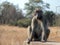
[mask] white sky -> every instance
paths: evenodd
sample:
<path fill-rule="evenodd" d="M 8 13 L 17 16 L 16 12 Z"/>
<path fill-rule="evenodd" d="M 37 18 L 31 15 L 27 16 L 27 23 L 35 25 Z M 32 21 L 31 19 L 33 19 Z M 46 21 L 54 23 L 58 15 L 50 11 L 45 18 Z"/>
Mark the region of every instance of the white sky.
<path fill-rule="evenodd" d="M 18 5 L 19 7 L 23 9 L 24 8 L 24 4 L 29 1 L 27 0 L 8 0 L 8 1 Z"/>
<path fill-rule="evenodd" d="M 56 12 L 60 13 L 60 0 L 44 0 L 42 1 L 46 2 L 50 4 L 50 10 L 54 11 L 55 12 Z M 56 7 L 57 7 L 57 11 L 56 11 Z"/>
<path fill-rule="evenodd" d="M 57 6 L 60 6 L 60 4 L 60 0 L 44 0 L 42 1 L 46 2 L 50 4 L 50 10 L 54 11 L 55 13 L 56 11 L 56 6 Z M 28 0 L 0 0 L 0 3 L 4 1 L 8 1 L 14 4 L 14 5 L 18 5 L 21 9 L 24 9 L 24 3 L 28 2 Z M 60 12 L 60 9 L 59 11 L 60 7 L 59 8 L 58 10 L 57 8 L 57 12 Z"/>
<path fill-rule="evenodd" d="M 14 5 L 18 5 L 22 10 L 24 8 L 24 4 L 29 1 L 27 0 L 1 0 L 0 3 L 4 2 L 2 1 L 7 1 L 13 3 Z"/>

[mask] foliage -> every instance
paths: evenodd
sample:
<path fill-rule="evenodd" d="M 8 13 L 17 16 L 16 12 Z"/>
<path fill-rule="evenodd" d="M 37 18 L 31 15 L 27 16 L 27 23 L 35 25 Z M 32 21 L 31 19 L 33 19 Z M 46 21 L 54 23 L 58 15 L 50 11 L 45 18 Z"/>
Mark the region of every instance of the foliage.
<path fill-rule="evenodd" d="M 22 20 L 18 20 L 17 25 L 21 27 L 26 27 L 31 24 L 31 19 L 20 19 Z"/>
<path fill-rule="evenodd" d="M 22 10 L 16 7 L 16 5 L 11 4 L 13 3 L 8 2 L 4 1 L 6 2 L 2 2 L 0 6 L 0 25 L 2 23 L 3 24 L 7 24 L 11 22 L 11 21 L 16 22 L 16 21 L 21 19 L 24 18 Z M 18 11 L 18 9 L 19 9 L 19 10 Z"/>
<path fill-rule="evenodd" d="M 18 26 L 17 23 L 17 21 L 11 21 L 10 20 L 9 25 Z"/>
<path fill-rule="evenodd" d="M 56 16 L 54 12 L 52 11 L 46 11 L 44 14 L 46 17 L 51 27 L 52 26 L 55 24 L 55 18 Z"/>
<path fill-rule="evenodd" d="M 26 15 L 31 15 L 36 8 L 44 9 L 45 8 L 49 8 L 49 4 L 47 3 L 45 3 L 41 0 L 29 0 L 29 2 L 27 3 L 25 3 L 25 9 L 27 13 Z"/>
<path fill-rule="evenodd" d="M 29 0 L 29 2 L 27 3 L 25 3 L 25 7 L 27 14 L 25 15 L 29 15 L 26 19 L 23 15 L 23 13 L 21 9 L 18 8 L 20 7 L 16 7 L 18 6 L 11 4 L 13 3 L 7 2 L 6 1 L 0 4 L 0 24 L 8 24 L 22 27 L 26 27 L 31 24 L 31 19 L 28 18 L 32 16 L 31 15 L 34 11 L 36 7 L 37 9 L 37 7 L 42 9 L 49 8 L 49 4 L 47 3 L 45 3 L 41 0 Z M 60 25 L 60 20 L 59 22 L 60 18 L 60 15 L 55 15 L 55 13 L 51 11 L 46 11 L 44 14 L 46 17 L 50 25 L 51 26 L 56 25 Z M 58 19 L 58 17 L 59 17 L 59 18 Z"/>
<path fill-rule="evenodd" d="M 57 14 L 55 19 L 55 23 L 56 22 L 54 26 L 60 26 L 60 14 Z"/>
<path fill-rule="evenodd" d="M 21 19 L 17 21 L 13 22 L 15 21 L 12 21 L 8 24 L 12 25 L 22 27 L 28 27 L 31 23 L 31 19 L 27 18 L 23 19 Z"/>

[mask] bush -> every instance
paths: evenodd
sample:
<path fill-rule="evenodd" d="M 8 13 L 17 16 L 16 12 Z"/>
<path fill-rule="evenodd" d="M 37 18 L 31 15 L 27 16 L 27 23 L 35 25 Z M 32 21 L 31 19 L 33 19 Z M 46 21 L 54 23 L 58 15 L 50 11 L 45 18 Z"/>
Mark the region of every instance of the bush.
<path fill-rule="evenodd" d="M 21 27 L 26 27 L 31 24 L 31 19 L 22 19 L 17 21 L 17 25 Z"/>
<path fill-rule="evenodd" d="M 31 19 L 25 18 L 26 19 L 21 19 L 17 21 L 10 21 L 9 25 L 18 26 L 22 27 L 26 27 L 31 24 Z"/>
<path fill-rule="evenodd" d="M 10 20 L 9 25 L 17 26 L 17 21 L 11 21 Z"/>

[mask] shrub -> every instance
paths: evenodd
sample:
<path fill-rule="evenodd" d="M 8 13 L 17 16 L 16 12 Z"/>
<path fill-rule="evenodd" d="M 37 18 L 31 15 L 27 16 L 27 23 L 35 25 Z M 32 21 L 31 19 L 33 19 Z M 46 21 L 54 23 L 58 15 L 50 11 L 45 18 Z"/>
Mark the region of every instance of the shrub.
<path fill-rule="evenodd" d="M 17 21 L 11 21 L 10 20 L 9 25 L 17 26 Z"/>
<path fill-rule="evenodd" d="M 25 18 L 27 19 L 22 19 L 17 21 L 17 25 L 21 27 L 26 27 L 31 24 L 31 19 Z"/>

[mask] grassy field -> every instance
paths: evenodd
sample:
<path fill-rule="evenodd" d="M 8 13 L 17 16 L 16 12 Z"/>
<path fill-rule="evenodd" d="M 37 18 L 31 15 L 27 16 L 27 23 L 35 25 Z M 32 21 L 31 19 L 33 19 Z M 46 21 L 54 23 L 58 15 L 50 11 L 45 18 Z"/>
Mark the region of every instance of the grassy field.
<path fill-rule="evenodd" d="M 20 27 L 12 26 L 4 25 L 0 25 L 0 45 L 22 45 L 23 43 L 27 38 L 27 28 Z M 60 42 L 60 27 L 49 27 L 50 31 L 51 31 L 49 36 L 48 41 L 55 41 Z"/>

